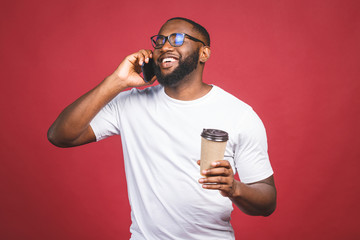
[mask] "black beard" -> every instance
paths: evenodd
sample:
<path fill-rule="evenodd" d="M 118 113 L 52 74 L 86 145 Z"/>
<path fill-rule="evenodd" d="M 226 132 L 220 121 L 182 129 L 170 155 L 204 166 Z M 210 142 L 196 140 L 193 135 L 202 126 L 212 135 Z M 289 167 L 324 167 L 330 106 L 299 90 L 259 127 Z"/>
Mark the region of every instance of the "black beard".
<path fill-rule="evenodd" d="M 197 50 L 183 60 L 180 57 L 178 67 L 177 67 L 170 73 L 164 76 L 161 72 L 159 64 L 155 64 L 155 74 L 159 83 L 163 86 L 166 87 L 174 87 L 178 85 L 185 77 L 196 69 L 198 64 L 199 56 L 199 51 Z"/>

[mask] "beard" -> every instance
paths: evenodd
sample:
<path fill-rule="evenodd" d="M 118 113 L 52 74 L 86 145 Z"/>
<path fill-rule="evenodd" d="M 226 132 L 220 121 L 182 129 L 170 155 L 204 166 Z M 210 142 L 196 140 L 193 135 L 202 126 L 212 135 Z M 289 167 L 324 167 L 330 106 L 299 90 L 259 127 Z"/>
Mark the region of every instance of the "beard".
<path fill-rule="evenodd" d="M 154 68 L 155 74 L 159 83 L 163 86 L 166 87 L 174 87 L 178 85 L 184 78 L 196 69 L 198 65 L 199 56 L 199 52 L 198 50 L 193 53 L 184 59 L 180 58 L 179 61 L 179 65 L 170 73 L 166 75 L 162 74 L 160 68 L 159 64 L 155 64 Z"/>

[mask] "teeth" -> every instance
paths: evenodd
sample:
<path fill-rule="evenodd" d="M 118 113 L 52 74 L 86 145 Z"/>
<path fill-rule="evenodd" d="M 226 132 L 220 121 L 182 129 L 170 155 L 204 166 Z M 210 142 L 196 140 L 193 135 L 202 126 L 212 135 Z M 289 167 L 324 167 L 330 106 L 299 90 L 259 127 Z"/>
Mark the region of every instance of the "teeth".
<path fill-rule="evenodd" d="M 164 63 L 165 62 L 170 62 L 177 61 L 173 58 L 165 58 L 161 61 Z"/>

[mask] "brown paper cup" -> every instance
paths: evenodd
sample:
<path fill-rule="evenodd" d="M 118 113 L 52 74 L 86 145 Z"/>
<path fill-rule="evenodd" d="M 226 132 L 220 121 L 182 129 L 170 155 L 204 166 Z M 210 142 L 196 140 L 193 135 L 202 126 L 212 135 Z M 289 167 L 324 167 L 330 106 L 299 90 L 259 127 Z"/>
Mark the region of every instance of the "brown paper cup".
<path fill-rule="evenodd" d="M 200 171 L 200 175 L 202 171 L 203 170 L 212 168 L 211 163 L 215 161 L 224 159 L 224 155 L 227 143 L 228 138 L 228 134 L 225 132 L 220 130 L 212 129 L 204 129 L 203 133 L 201 135 L 201 148 Z"/>

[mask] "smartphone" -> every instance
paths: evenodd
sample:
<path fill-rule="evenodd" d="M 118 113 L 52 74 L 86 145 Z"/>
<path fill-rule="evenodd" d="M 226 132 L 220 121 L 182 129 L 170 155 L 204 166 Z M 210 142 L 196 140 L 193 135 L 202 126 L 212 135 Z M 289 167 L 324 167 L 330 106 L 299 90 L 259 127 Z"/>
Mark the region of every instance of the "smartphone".
<path fill-rule="evenodd" d="M 152 58 L 149 58 L 149 62 L 147 63 L 144 62 L 141 67 L 145 83 L 146 82 L 152 81 L 150 80 L 155 76 L 154 67 L 154 63 Z"/>

